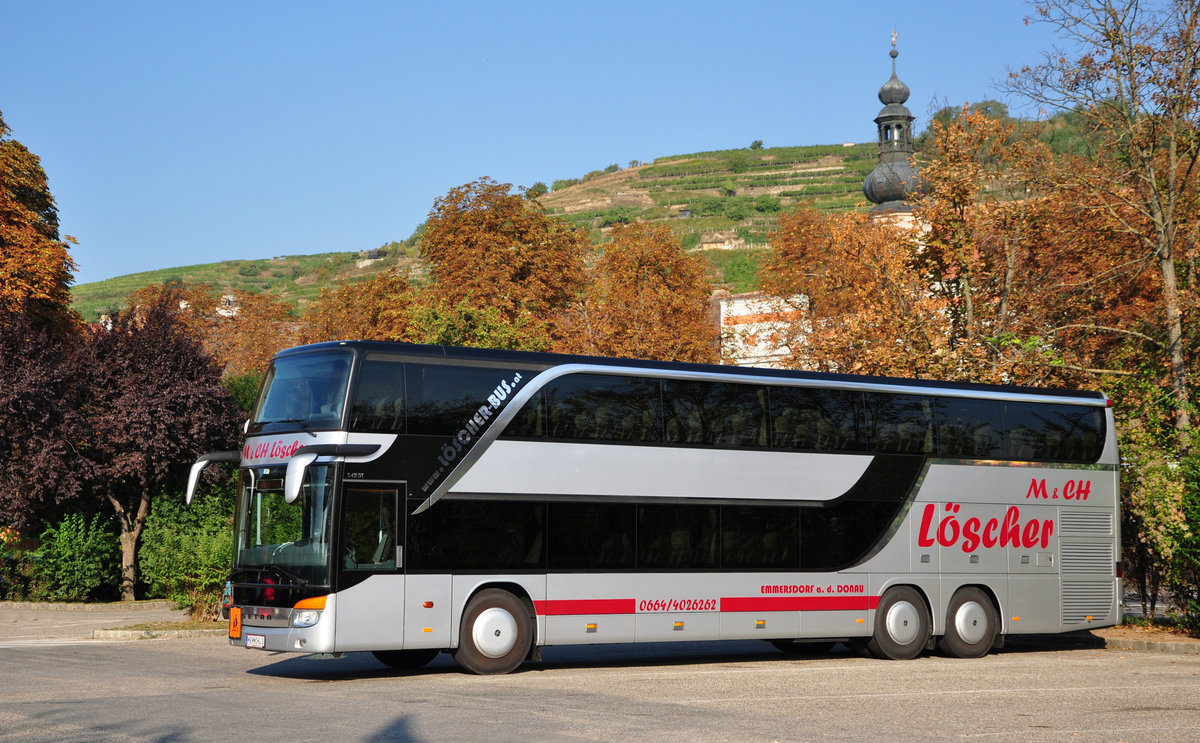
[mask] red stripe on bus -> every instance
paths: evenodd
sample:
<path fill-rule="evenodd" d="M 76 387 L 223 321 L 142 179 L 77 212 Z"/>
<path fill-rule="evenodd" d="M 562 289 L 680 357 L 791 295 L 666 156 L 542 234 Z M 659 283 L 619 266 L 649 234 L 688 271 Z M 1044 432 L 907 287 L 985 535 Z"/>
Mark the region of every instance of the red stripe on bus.
<path fill-rule="evenodd" d="M 784 611 L 856 611 L 875 609 L 879 601 L 879 596 L 853 596 L 793 597 L 730 597 L 721 599 L 719 610 L 729 612 Z"/>
<path fill-rule="evenodd" d="M 880 601 L 878 596 L 793 597 L 725 597 L 720 599 L 719 611 L 728 612 L 784 611 L 859 611 L 875 609 Z M 535 613 L 545 616 L 636 614 L 636 599 L 572 599 L 567 600 L 534 601 Z"/>
<path fill-rule="evenodd" d="M 547 616 L 570 615 L 625 614 L 635 614 L 636 604 L 636 599 L 595 599 L 551 600 L 534 602 L 535 610 L 538 614 Z"/>

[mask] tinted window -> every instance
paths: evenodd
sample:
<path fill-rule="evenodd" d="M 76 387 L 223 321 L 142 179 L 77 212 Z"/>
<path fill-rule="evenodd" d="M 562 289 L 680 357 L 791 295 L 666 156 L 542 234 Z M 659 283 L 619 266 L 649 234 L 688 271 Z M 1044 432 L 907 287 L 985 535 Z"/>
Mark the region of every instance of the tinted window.
<path fill-rule="evenodd" d="M 406 384 L 408 415 L 408 434 L 453 435 L 463 428 L 481 408 L 488 405 L 488 397 L 495 394 L 498 387 L 509 375 L 497 368 L 442 365 L 408 364 L 406 371 Z"/>
<path fill-rule="evenodd" d="M 416 570 L 453 570 L 536 569 L 543 567 L 545 504 L 528 502 L 466 501 L 443 500 L 422 513 L 408 516 L 409 568 Z M 421 501 L 410 501 L 410 514 Z"/>
<path fill-rule="evenodd" d="M 869 434 L 872 450 L 880 452 L 913 453 L 929 453 L 934 451 L 934 432 L 932 420 L 936 399 L 924 396 L 877 393 L 866 394 L 869 423 Z"/>
<path fill-rule="evenodd" d="M 345 493 L 343 516 L 343 542 L 342 547 L 344 568 L 350 570 L 388 571 L 396 569 L 396 492 L 392 490 L 379 490 L 359 488 L 348 488 Z"/>
<path fill-rule="evenodd" d="M 550 509 L 549 565 L 551 569 L 630 569 L 634 568 L 635 508 L 632 504 L 552 503 Z"/>
<path fill-rule="evenodd" d="M 730 447 L 747 447 L 766 446 L 767 418 L 766 389 L 754 385 L 685 381 L 665 381 L 663 385 L 666 442 Z"/>
<path fill-rule="evenodd" d="M 1099 458 L 1104 442 L 1104 411 L 1098 407 L 1055 404 L 1007 403 L 1004 407 L 1009 436 L 1009 457 L 1019 460 L 1039 460 L 1091 462 Z"/>
<path fill-rule="evenodd" d="M 351 408 L 350 430 L 364 432 L 403 432 L 405 420 L 404 413 L 404 364 L 368 358 L 362 365 L 359 372 L 359 378 Z"/>
<path fill-rule="evenodd" d="M 941 456 L 989 459 L 1006 457 L 1006 439 L 1004 432 L 1002 405 L 998 401 L 975 400 L 955 398 L 940 398 L 936 411 L 937 433 L 937 453 Z"/>
<path fill-rule="evenodd" d="M 728 569 L 795 569 L 799 567 L 799 509 L 795 507 L 754 506 L 726 506 L 721 509 L 721 566 Z"/>
<path fill-rule="evenodd" d="M 858 561 L 879 539 L 894 520 L 900 503 L 860 501 L 846 501 L 829 508 L 805 508 L 801 510 L 801 534 L 800 538 L 801 568 L 805 570 L 831 570 L 846 567 Z"/>
<path fill-rule="evenodd" d="M 659 443 L 662 439 L 662 419 L 660 386 L 658 381 L 632 377 L 586 374 L 566 376 L 553 381 L 543 390 L 546 413 L 545 430 L 550 438 L 561 440 Z"/>
<path fill-rule="evenodd" d="M 704 506 L 646 505 L 638 507 L 637 538 L 637 565 L 639 569 L 689 569 L 716 568 L 718 564 L 718 506 Z"/>
<path fill-rule="evenodd" d="M 781 387 L 770 390 L 770 405 L 772 421 L 772 446 L 779 448 L 811 450 L 861 451 L 866 449 L 864 414 L 861 394 L 853 391 Z"/>

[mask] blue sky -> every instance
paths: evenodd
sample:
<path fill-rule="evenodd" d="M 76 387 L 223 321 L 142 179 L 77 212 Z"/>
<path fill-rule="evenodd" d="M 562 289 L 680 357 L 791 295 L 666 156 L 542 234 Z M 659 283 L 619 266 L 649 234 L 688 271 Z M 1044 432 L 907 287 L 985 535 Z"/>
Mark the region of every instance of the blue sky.
<path fill-rule="evenodd" d="M 781 146 L 873 141 L 878 89 L 890 76 L 890 33 L 899 29 L 898 76 L 908 85 L 919 131 L 939 105 L 1002 97 L 994 84 L 1053 45 L 1051 29 L 1023 23 L 1032 8 L 1014 0 L 924 0 L 920 2 L 590 2 L 417 3 L 399 2 L 39 2 L 0 0 L 0 109 L 14 136 L 41 157 L 58 204 L 62 232 L 76 236 L 77 283 L 146 270 L 231 259 L 367 249 L 408 237 L 446 190 L 484 176 L 521 186 L 579 176 L 613 163 L 749 145 L 754 139 Z"/>

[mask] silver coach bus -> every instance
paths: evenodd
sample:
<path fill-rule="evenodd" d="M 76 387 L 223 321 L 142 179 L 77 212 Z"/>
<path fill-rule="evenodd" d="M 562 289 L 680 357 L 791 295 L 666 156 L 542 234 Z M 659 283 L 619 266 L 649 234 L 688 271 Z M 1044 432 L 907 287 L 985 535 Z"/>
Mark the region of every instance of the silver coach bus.
<path fill-rule="evenodd" d="M 238 461 L 240 476 L 231 588 L 230 643 L 247 648 L 312 653 L 367 651 L 394 667 L 418 667 L 447 650 L 463 668 L 476 673 L 507 673 L 551 644 L 763 639 L 786 651 L 821 649 L 840 641 L 883 658 L 908 659 L 934 647 L 957 657 L 981 656 L 1012 634 L 1062 632 L 1112 625 L 1120 620 L 1118 452 L 1109 400 L 1096 393 L 370 342 L 334 342 L 289 349 L 274 357 L 239 451 L 208 453 L 193 465 L 189 501 L 200 469 L 212 461 Z"/>

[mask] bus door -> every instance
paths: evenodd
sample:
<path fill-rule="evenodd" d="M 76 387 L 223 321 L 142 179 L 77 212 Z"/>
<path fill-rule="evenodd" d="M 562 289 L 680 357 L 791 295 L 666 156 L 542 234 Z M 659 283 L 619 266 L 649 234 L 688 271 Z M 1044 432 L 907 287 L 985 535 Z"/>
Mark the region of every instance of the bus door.
<path fill-rule="evenodd" d="M 338 651 L 390 649 L 401 649 L 404 620 L 404 518 L 400 506 L 404 503 L 405 483 L 372 484 L 374 483 L 344 483 L 340 500 L 338 554 L 333 561 L 338 578 L 334 621 L 335 645 Z"/>

